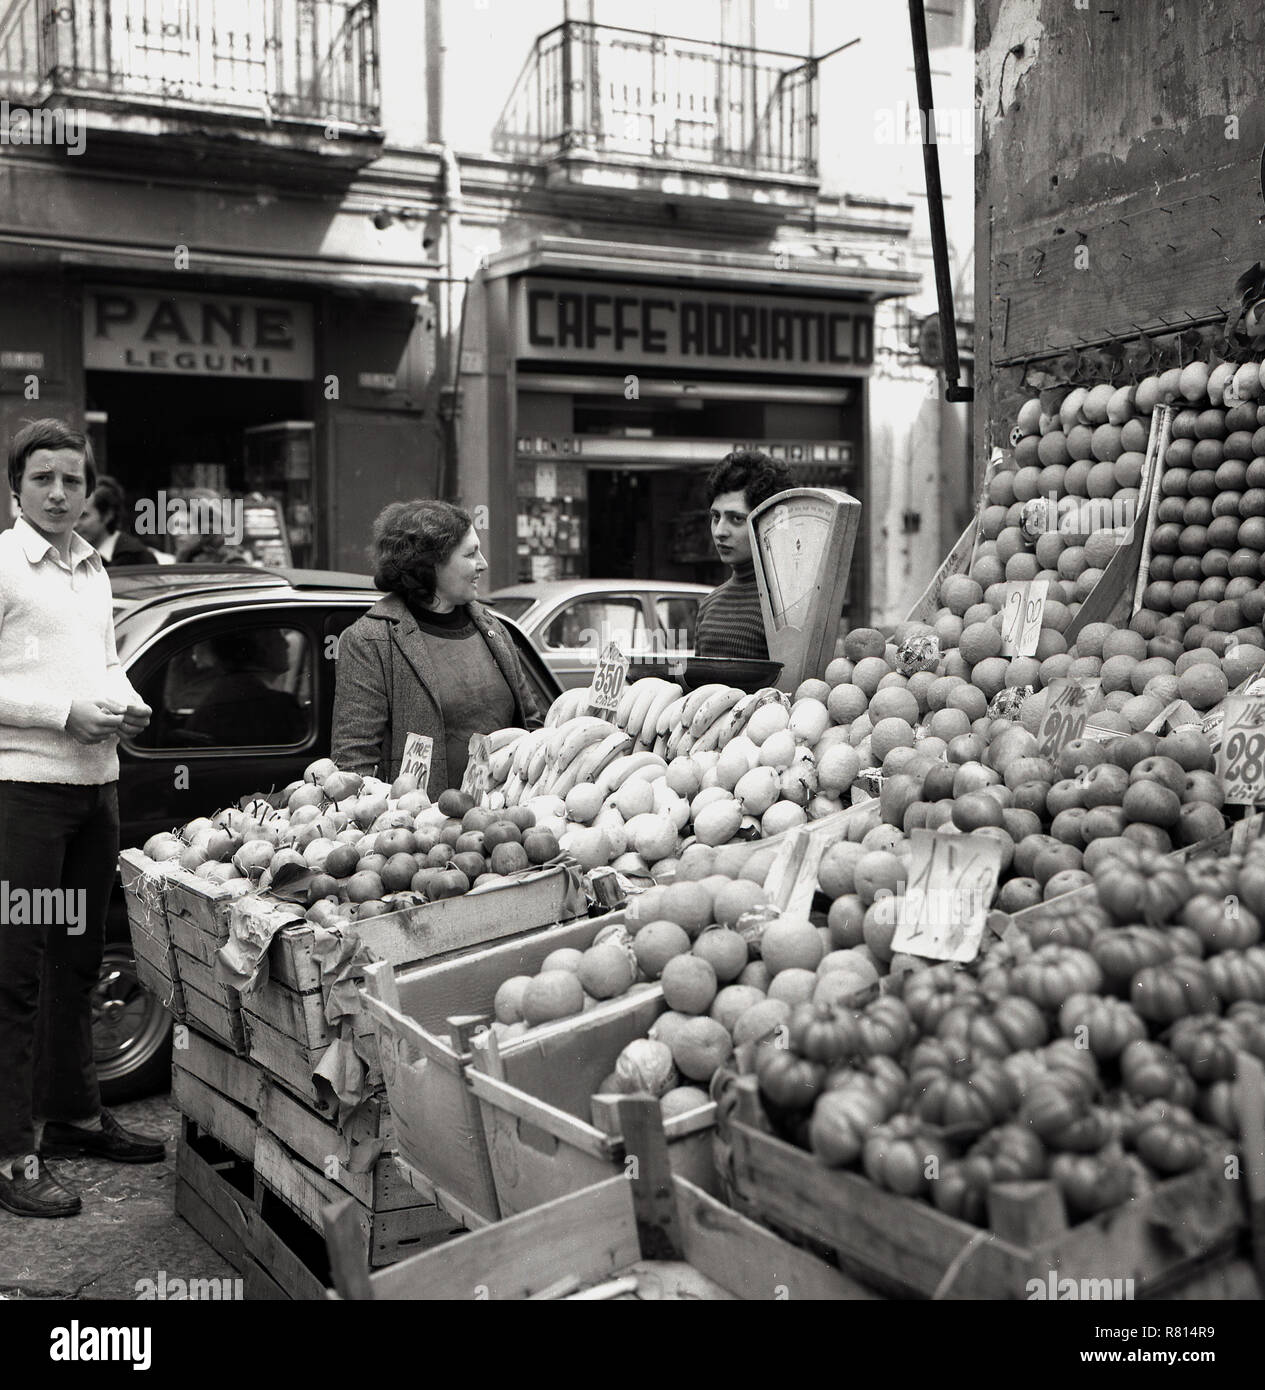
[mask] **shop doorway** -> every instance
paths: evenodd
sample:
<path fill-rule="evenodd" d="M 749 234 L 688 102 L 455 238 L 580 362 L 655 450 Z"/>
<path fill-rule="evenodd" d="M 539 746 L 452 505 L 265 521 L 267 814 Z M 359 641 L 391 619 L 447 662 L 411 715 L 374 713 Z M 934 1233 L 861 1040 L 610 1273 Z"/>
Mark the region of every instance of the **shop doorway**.
<path fill-rule="evenodd" d="M 99 471 L 116 477 L 125 491 L 129 519 L 138 517 L 137 505 L 165 493 L 168 498 L 197 488 L 228 499 L 260 494 L 276 502 L 275 513 L 285 523 L 287 552 L 292 563 L 302 567 L 315 563 L 313 512 L 320 501 L 314 494 L 311 384 L 303 381 L 249 381 L 122 372 L 87 372 L 86 405 Z M 176 551 L 177 537 L 161 533 L 142 536 L 155 549 Z M 275 564 L 276 546 L 260 543 L 260 558 Z M 252 524 L 266 525 L 266 515 L 256 510 Z"/>
<path fill-rule="evenodd" d="M 661 469 L 632 467 L 621 469 L 588 469 L 588 487 L 590 576 L 595 577 L 690 582 L 714 585 L 722 582 L 728 573 L 713 550 L 707 516 L 706 467 Z"/>

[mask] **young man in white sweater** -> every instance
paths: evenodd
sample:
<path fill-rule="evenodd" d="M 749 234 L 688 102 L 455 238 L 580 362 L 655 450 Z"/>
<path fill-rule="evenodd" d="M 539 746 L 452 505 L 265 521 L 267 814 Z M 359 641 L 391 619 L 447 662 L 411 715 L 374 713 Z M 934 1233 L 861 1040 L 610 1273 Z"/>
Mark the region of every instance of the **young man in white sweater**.
<path fill-rule="evenodd" d="M 116 652 L 109 581 L 97 552 L 74 530 L 95 481 L 90 445 L 82 434 L 54 419 L 32 421 L 15 435 L 9 449 L 9 483 L 21 511 L 12 528 L 0 534 L 0 1207 L 21 1216 L 66 1217 L 81 1210 L 80 1198 L 52 1178 L 42 1158 L 89 1156 L 128 1162 L 158 1162 L 165 1155 L 162 1143 L 127 1131 L 102 1108 L 93 1057 L 91 1002 L 102 959 L 105 920 L 119 846 L 117 735 L 145 728 L 151 712 L 127 680 Z"/>

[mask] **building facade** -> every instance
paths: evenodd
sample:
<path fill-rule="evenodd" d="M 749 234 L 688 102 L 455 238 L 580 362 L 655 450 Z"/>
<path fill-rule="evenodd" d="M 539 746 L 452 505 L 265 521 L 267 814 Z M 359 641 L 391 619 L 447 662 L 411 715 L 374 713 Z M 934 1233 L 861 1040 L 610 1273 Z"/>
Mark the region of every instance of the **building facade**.
<path fill-rule="evenodd" d="M 675 4 L 547 0 L 282 0 L 264 7 L 245 0 L 13 0 L 0 4 L 0 71 L 9 104 L 0 136 L 0 428 L 35 414 L 65 413 L 88 424 L 104 465 L 135 498 L 198 487 L 276 501 L 257 512 L 260 545 L 304 565 L 361 570 L 372 516 L 392 498 L 434 494 L 461 500 L 485 530 L 492 582 L 571 575 L 715 580 L 702 483 L 709 465 L 735 445 L 757 445 L 788 459 L 802 481 L 846 488 L 865 504 L 848 609 L 853 617 L 900 618 L 970 510 L 963 407 L 945 407 L 917 350 L 919 324 L 932 311 L 908 33 L 902 6 L 886 17 L 806 0 L 680 0 Z M 969 78 L 972 35 L 961 4 L 929 5 L 940 82 Z M 949 188 L 954 150 L 941 138 Z"/>

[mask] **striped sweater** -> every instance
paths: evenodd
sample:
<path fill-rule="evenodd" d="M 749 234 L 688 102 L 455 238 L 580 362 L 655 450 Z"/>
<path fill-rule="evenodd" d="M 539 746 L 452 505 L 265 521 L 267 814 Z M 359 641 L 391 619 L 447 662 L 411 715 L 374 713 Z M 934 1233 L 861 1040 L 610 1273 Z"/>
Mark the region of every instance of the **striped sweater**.
<path fill-rule="evenodd" d="M 754 563 L 750 561 L 734 568 L 730 578 L 702 599 L 699 606 L 695 644 L 695 651 L 698 656 L 768 660 L 768 650 Z"/>

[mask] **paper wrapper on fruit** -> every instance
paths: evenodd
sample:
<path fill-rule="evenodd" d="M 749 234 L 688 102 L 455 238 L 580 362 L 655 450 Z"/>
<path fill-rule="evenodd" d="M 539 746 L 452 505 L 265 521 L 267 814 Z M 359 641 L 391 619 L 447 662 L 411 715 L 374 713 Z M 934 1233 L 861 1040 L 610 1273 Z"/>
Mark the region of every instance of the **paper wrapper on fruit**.
<path fill-rule="evenodd" d="M 1020 517 L 1020 528 L 1025 538 L 1030 542 L 1035 542 L 1042 534 L 1052 529 L 1049 504 L 1046 498 L 1039 497 L 1028 500 L 1022 506 Z"/>
<path fill-rule="evenodd" d="M 1020 710 L 1025 700 L 1034 695 L 1035 687 L 1028 685 L 1004 688 L 994 696 L 988 707 L 987 717 L 991 719 L 1001 718 L 1018 719 Z"/>
<path fill-rule="evenodd" d="M 935 671 L 939 664 L 941 656 L 938 638 L 934 634 L 928 635 L 915 634 L 909 637 L 899 646 L 897 657 L 899 673 L 908 676 L 918 672 Z"/>

